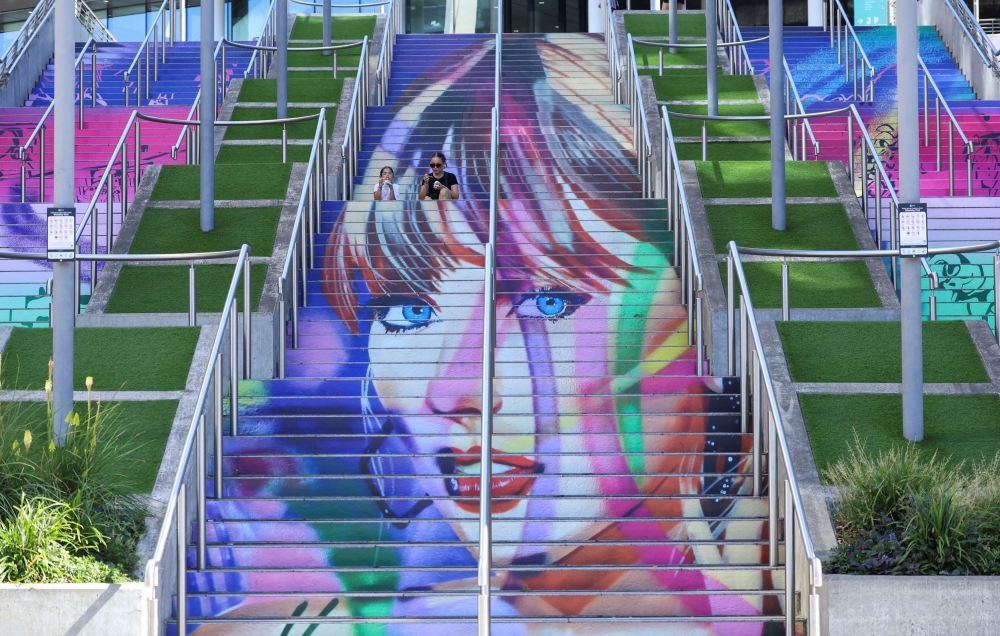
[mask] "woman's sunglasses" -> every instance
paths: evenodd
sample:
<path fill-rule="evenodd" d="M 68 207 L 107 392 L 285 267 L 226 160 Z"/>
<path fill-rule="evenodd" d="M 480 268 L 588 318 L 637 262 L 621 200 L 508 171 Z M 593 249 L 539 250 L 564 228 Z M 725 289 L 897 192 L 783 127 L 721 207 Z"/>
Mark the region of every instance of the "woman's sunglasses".
<path fill-rule="evenodd" d="M 428 165 L 432 168 L 443 167 L 443 163 L 435 163 L 433 162 Z"/>

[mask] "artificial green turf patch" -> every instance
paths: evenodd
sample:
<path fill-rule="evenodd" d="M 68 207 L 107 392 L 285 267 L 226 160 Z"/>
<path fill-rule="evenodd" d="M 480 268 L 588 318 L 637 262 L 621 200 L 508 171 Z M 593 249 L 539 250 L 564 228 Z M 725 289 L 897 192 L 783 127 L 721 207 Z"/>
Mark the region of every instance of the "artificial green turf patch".
<path fill-rule="evenodd" d="M 728 252 L 728 243 L 734 239 L 738 246 L 777 249 L 851 250 L 860 249 L 842 204 L 790 204 L 786 206 L 786 229 L 782 231 L 772 229 L 772 205 L 759 205 L 706 205 L 705 209 L 712 235 L 715 252 L 721 254 Z"/>
<path fill-rule="evenodd" d="M 189 265 L 176 266 L 126 266 L 122 268 L 106 309 L 106 313 L 186 313 L 189 307 L 188 292 Z M 211 312 L 218 313 L 222 311 L 225 298 L 232 280 L 234 265 L 197 265 L 196 270 L 196 308 L 199 313 Z M 267 269 L 267 264 L 256 264 L 252 266 L 251 283 L 251 296 L 255 311 L 259 304 Z M 239 310 L 243 307 L 243 290 L 241 281 L 236 294 Z"/>
<path fill-rule="evenodd" d="M 268 140 L 281 139 L 282 133 L 282 124 L 264 124 L 266 125 L 234 126 L 227 127 L 225 140 Z M 272 120 L 277 118 L 277 107 L 238 107 L 233 109 L 232 120 L 237 121 L 249 121 Z M 317 127 L 317 119 L 286 124 L 288 139 L 304 139 L 311 140 L 315 138 Z M 288 108 L 288 117 L 298 117 L 318 114 L 320 108 Z M 332 131 L 334 120 L 336 116 L 336 107 L 326 108 L 326 116 L 328 124 L 328 131 Z"/>
<path fill-rule="evenodd" d="M 260 199 L 285 200 L 292 165 L 286 164 L 217 164 L 215 168 L 215 200 L 241 200 Z M 150 200 L 155 201 L 182 200 L 198 200 L 200 191 L 200 165 L 166 165 L 162 167 Z"/>
<path fill-rule="evenodd" d="M 638 14 L 625 14 L 624 19 L 624 24 L 627 33 L 631 33 L 633 37 L 656 36 L 669 36 L 669 13 Z M 679 36 L 696 37 L 706 35 L 706 26 L 704 14 L 678 14 L 678 21 L 677 28 Z"/>
<path fill-rule="evenodd" d="M 74 340 L 74 390 L 84 390 L 86 376 L 94 377 L 94 390 L 106 391 L 129 390 L 183 390 L 200 330 L 186 327 L 136 327 L 132 328 L 76 328 Z M 42 389 L 48 377 L 48 363 L 52 355 L 52 331 L 48 329 L 29 329 L 15 328 L 3 353 L 2 382 L 3 387 L 19 389 Z"/>
<path fill-rule="evenodd" d="M 837 262 L 792 262 L 789 267 L 789 299 L 791 308 L 857 308 L 866 307 L 881 308 L 882 304 L 872 282 L 867 266 L 862 262 L 841 261 Z M 743 266 L 753 303 L 755 308 L 781 308 L 781 263 L 744 263 Z M 726 263 L 719 263 L 724 286 L 728 285 Z"/>
<path fill-rule="evenodd" d="M 697 169 L 703 197 L 708 198 L 750 198 L 771 196 L 771 161 L 710 161 L 697 163 Z M 826 163 L 821 161 L 786 161 L 786 197 L 836 197 L 837 193 Z"/>
<path fill-rule="evenodd" d="M 709 137 L 726 136 L 755 137 L 767 137 L 769 133 L 769 125 L 767 121 L 712 121 L 707 123 Z M 703 121 L 670 116 L 670 125 L 675 136 L 701 136 Z M 719 104 L 719 116 L 764 116 L 763 104 L 741 104 L 733 105 Z M 707 114 L 707 105 L 667 105 L 667 111 L 674 113 L 697 114 L 702 115 Z"/>
<path fill-rule="evenodd" d="M 707 80 L 705 71 L 698 74 L 673 74 L 658 76 L 654 70 L 652 78 L 657 100 L 707 100 Z M 717 80 L 720 100 L 759 100 L 752 76 L 744 75 L 725 75 L 719 74 Z"/>
<path fill-rule="evenodd" d="M 223 145 L 216 160 L 216 164 L 281 163 L 281 145 Z M 288 144 L 287 149 L 287 160 L 292 163 L 297 162 L 306 163 L 309 159 L 312 146 Z"/>
<path fill-rule="evenodd" d="M 769 142 L 710 142 L 707 148 L 709 161 L 756 161 L 769 160 L 771 147 Z M 676 147 L 679 160 L 689 160 L 700 161 L 702 157 L 702 148 L 700 143 L 677 143 Z"/>
<path fill-rule="evenodd" d="M 791 378 L 794 382 L 838 382 L 901 383 L 901 334 L 899 322 L 879 321 L 848 321 L 840 322 L 794 321 L 777 323 Z M 931 383 L 955 383 L 990 382 L 964 321 L 958 321 L 923 322 L 923 363 L 924 381 Z"/>
<path fill-rule="evenodd" d="M 216 207 L 215 212 L 215 230 L 205 233 L 199 228 L 200 209 L 147 208 L 144 212 L 135 237 L 129 249 L 130 253 L 208 252 L 238 249 L 245 243 L 250 245 L 252 254 L 256 256 L 268 256 L 272 253 L 281 207 L 237 208 Z"/>
<path fill-rule="evenodd" d="M 865 454 L 872 456 L 907 443 L 902 434 L 902 402 L 900 394 L 800 394 L 798 398 L 818 468 L 822 477 L 825 468 L 848 455 L 848 447 L 855 447 L 855 433 L 863 444 Z M 997 395 L 925 395 L 924 400 L 924 440 L 915 444 L 922 450 L 959 461 L 965 460 L 967 464 L 991 460 L 1000 449 L 1000 400 Z"/>
<path fill-rule="evenodd" d="M 329 69 L 328 77 L 332 79 L 333 54 L 327 56 L 321 51 L 294 51 L 294 47 L 289 46 L 288 63 L 290 67 L 313 67 Z M 342 79 L 341 74 L 349 74 L 353 77 L 359 65 L 360 59 L 360 46 L 351 49 L 339 50 L 337 54 L 338 79 Z M 353 71 L 339 70 L 349 68 Z"/>
<path fill-rule="evenodd" d="M 376 15 L 361 15 L 359 16 L 332 16 L 332 39 L 337 40 L 344 40 L 361 39 L 366 35 L 372 39 L 376 22 Z M 303 39 L 322 40 L 322 16 L 317 15 L 313 16 L 298 16 L 295 21 L 290 39 Z M 679 26 L 684 23 L 679 21 Z"/>
<path fill-rule="evenodd" d="M 663 49 L 663 61 L 664 67 L 697 65 L 704 66 L 708 63 L 704 47 L 696 49 L 679 49 L 676 54 L 670 53 L 669 49 Z M 634 48 L 636 63 L 640 66 L 654 67 L 658 69 L 660 48 L 636 43 Z"/>
<path fill-rule="evenodd" d="M 178 402 L 174 400 L 109 402 L 114 397 L 106 392 L 101 396 L 101 418 L 105 425 L 104 432 L 113 434 L 123 431 L 133 439 L 137 445 L 135 452 L 123 460 L 125 465 L 111 467 L 128 478 L 127 489 L 136 493 L 148 493 L 152 491 L 177 409 Z M 50 434 L 49 417 L 45 403 L 18 402 L 5 404 L 3 425 L 18 431 L 30 430 L 35 440 L 34 448 L 43 449 Z M 87 410 L 87 402 L 76 402 L 73 410 L 85 417 Z M 90 409 L 96 409 L 98 396 L 94 393 Z"/>
<path fill-rule="evenodd" d="M 290 101 L 305 102 L 339 103 L 343 86 L 343 78 L 333 79 L 329 77 L 315 77 L 306 79 L 290 77 L 288 81 L 288 93 Z M 277 81 L 273 79 L 248 79 L 243 82 L 238 101 L 243 102 L 277 102 Z"/>

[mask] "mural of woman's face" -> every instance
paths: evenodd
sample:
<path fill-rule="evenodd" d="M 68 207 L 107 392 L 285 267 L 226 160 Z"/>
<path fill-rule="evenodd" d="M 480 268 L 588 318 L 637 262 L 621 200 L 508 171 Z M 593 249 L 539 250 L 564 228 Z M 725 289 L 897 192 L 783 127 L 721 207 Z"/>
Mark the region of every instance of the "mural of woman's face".
<path fill-rule="evenodd" d="M 645 472 L 685 471 L 677 459 L 641 455 L 663 450 L 660 434 L 683 418 L 656 418 L 656 414 L 680 411 L 696 397 L 670 394 L 669 379 L 652 377 L 686 348 L 685 321 L 677 281 L 660 252 L 607 224 L 593 235 L 625 262 L 618 281 L 592 280 L 586 285 L 566 274 L 559 285 L 543 272 L 500 266 L 497 316 L 493 483 L 494 534 L 497 540 L 587 541 L 606 524 L 574 520 L 624 517 L 644 498 L 610 500 L 601 495 L 649 494 L 664 489 L 663 479 L 649 484 L 630 475 L 630 468 L 644 467 Z M 478 536 L 480 427 L 482 410 L 483 268 L 469 263 L 443 272 L 434 292 L 422 295 L 375 297 L 370 303 L 375 313 L 368 344 L 373 384 L 386 412 L 397 414 L 418 475 L 444 517 L 460 520 L 453 524 L 460 538 L 473 540 Z M 532 547 L 509 548 L 495 544 L 493 557 L 500 563 L 544 551 L 554 560 L 572 548 Z M 469 250 L 483 250 L 474 232 L 456 234 L 470 237 Z M 690 444 L 695 450 L 701 439 L 692 434 Z M 635 455 L 622 456 L 623 445 Z"/>

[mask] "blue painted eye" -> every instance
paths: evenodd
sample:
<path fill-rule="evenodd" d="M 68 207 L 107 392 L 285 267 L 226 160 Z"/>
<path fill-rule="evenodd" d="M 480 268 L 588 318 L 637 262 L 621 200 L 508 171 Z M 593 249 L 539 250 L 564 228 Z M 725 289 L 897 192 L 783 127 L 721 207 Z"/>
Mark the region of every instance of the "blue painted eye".
<path fill-rule="evenodd" d="M 569 292 L 550 290 L 535 293 L 523 298 L 514 308 L 515 314 L 521 318 L 529 318 L 544 319 L 552 321 L 568 317 L 589 300 L 588 296 Z"/>
<path fill-rule="evenodd" d="M 386 297 L 372 303 L 375 307 L 376 318 L 389 333 L 401 332 L 425 327 L 434 322 L 437 315 L 434 309 L 425 301 L 415 298 L 398 298 Z"/>
<path fill-rule="evenodd" d="M 565 299 L 551 295 L 538 295 L 535 300 L 539 312 L 546 317 L 556 317 L 564 313 L 567 303 Z"/>

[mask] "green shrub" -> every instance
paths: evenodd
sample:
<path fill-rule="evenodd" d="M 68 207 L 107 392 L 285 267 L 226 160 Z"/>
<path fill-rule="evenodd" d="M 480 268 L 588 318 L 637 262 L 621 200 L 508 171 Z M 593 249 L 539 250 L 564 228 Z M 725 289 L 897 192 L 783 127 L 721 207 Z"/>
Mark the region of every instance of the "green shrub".
<path fill-rule="evenodd" d="M 72 559 L 59 561 L 60 581 L 75 577 L 115 578 L 122 571 L 133 571 L 138 565 L 134 547 L 145 530 L 146 504 L 134 493 L 135 465 L 146 442 L 134 435 L 133 424 L 120 416 L 116 405 L 107 407 L 88 398 L 86 412 L 72 414 L 68 420 L 69 432 L 64 446 L 56 446 L 52 428 L 51 400 L 43 407 L 22 402 L 0 405 L 0 522 L 7 533 L 18 527 L 47 528 L 67 540 L 50 541 L 44 545 L 64 545 Z M 58 582 L 46 578 L 51 572 L 38 570 L 39 579 L 24 573 L 16 558 L 6 555 L 18 577 L 35 582 Z M 78 533 L 48 505 L 43 506 L 36 502 L 47 502 L 71 507 L 67 513 L 80 528 Z M 30 515 L 25 509 L 26 505 L 33 507 Z M 46 392 L 50 393 L 51 384 L 46 382 Z"/>
<path fill-rule="evenodd" d="M 826 566 L 833 573 L 926 575 L 935 574 L 1000 574 L 1000 454 L 991 462 L 976 466 L 970 471 L 963 470 L 963 464 L 934 456 L 925 457 L 914 444 L 892 448 L 875 456 L 867 455 L 857 437 L 847 456 L 824 471 L 828 480 L 840 490 L 840 499 L 834 510 L 839 545 Z"/>
<path fill-rule="evenodd" d="M 96 530 L 87 528 L 78 520 L 79 500 L 74 501 L 73 505 L 40 497 L 29 500 L 22 496 L 13 516 L 0 522 L 0 582 L 17 583 L 124 582 L 129 578 L 121 569 L 101 562 L 88 553 L 95 551 L 105 539 Z"/>

